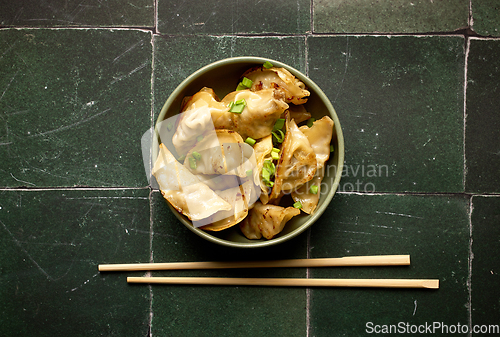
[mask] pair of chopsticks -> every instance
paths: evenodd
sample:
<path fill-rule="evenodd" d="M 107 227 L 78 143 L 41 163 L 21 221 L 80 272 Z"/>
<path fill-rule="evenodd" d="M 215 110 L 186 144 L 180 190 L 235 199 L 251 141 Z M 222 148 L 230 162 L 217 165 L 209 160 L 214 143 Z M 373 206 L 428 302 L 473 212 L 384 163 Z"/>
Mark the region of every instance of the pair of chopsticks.
<path fill-rule="evenodd" d="M 121 271 L 143 271 L 166 270 L 209 269 L 260 268 L 305 267 L 336 267 L 359 266 L 398 266 L 410 264 L 410 255 L 380 255 L 378 256 L 359 256 L 335 258 L 300 259 L 264 261 L 220 262 L 184 262 L 162 263 L 116 264 L 100 264 L 97 269 L 102 272 Z M 294 286 L 317 287 L 369 287 L 392 288 L 416 288 L 439 289 L 439 280 L 433 279 L 316 279 L 294 278 L 231 278 L 209 277 L 127 277 L 127 283 L 174 284 L 207 285 L 242 285 L 265 286 Z"/>

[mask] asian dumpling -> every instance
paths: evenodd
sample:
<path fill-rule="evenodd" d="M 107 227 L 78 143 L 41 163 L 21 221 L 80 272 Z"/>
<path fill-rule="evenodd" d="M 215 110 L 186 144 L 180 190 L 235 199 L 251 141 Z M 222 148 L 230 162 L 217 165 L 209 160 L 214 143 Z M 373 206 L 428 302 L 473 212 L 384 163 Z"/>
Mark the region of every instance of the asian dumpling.
<path fill-rule="evenodd" d="M 163 197 L 179 212 L 185 215 L 194 222 L 207 218 L 220 211 L 229 210 L 232 208 L 228 202 L 224 200 L 182 165 L 178 162 L 164 144 L 160 144 L 160 149 L 158 157 L 154 165 L 152 172 L 156 179 Z"/>
<path fill-rule="evenodd" d="M 270 239 L 282 231 L 286 223 L 293 217 L 300 214 L 300 210 L 293 207 L 285 207 L 269 204 L 265 205 L 258 201 L 245 219 L 240 224 L 240 228 L 243 234 L 249 239 L 260 239 L 262 236 L 267 239 Z"/>
<path fill-rule="evenodd" d="M 313 150 L 316 156 L 317 165 L 317 169 L 313 179 L 290 193 L 294 201 L 300 201 L 303 211 L 309 214 L 313 213 L 318 203 L 321 190 L 321 183 L 323 179 L 325 170 L 324 166 L 330 155 L 330 144 L 333 132 L 334 121 L 330 117 L 325 116 L 319 120 L 314 121 L 312 127 L 302 126 L 299 129 L 308 139 Z M 311 190 L 311 186 L 316 186 L 314 194 Z"/>
<path fill-rule="evenodd" d="M 301 122 L 306 121 L 311 118 L 311 114 L 307 111 L 303 105 L 296 105 L 290 104 L 288 109 L 285 113 L 289 114 L 291 119 L 294 119 L 296 124 L 300 124 Z"/>
<path fill-rule="evenodd" d="M 317 169 L 317 163 L 316 156 L 310 144 L 308 139 L 299 129 L 293 119 L 291 121 L 288 117 L 286 121 L 286 133 L 281 148 L 279 161 L 276 167 L 275 178 L 274 184 L 269 198 L 271 203 L 285 193 L 289 193 L 299 186 L 305 183 L 313 178 Z"/>
<path fill-rule="evenodd" d="M 270 135 L 276 122 L 284 111 L 290 107 L 284 101 L 281 93 L 273 89 L 269 89 L 256 92 L 248 90 L 241 90 L 229 93 L 220 101 L 228 106 L 233 102 L 244 100 L 246 104 L 242 112 L 238 113 L 229 112 L 229 108 L 224 114 L 212 113 L 213 122 L 216 129 L 229 129 L 238 132 L 244 140 L 248 137 L 255 139 L 263 138 Z"/>
<path fill-rule="evenodd" d="M 242 77 L 245 77 L 253 81 L 251 89 L 253 91 L 258 91 L 272 88 L 283 92 L 285 96 L 285 103 L 292 103 L 298 105 L 306 103 L 310 93 L 306 88 L 305 84 L 284 68 L 274 67 L 269 68 L 259 67 L 254 67 L 245 72 Z"/>
<path fill-rule="evenodd" d="M 236 175 L 240 177 L 246 177 L 248 172 L 254 169 L 255 165 L 254 152 L 251 146 L 243 141 L 240 135 L 234 131 L 230 130 L 216 130 L 214 133 L 202 139 L 187 153 L 184 164 L 189 170 L 195 174 L 200 174 L 211 175 L 215 174 L 224 175 Z"/>
<path fill-rule="evenodd" d="M 172 138 L 172 142 L 179 156 L 185 155 L 197 142 L 199 138 L 207 136 L 214 133 L 215 128 L 212 119 L 212 114 L 220 114 L 228 110 L 227 106 L 219 101 L 213 90 L 205 87 L 187 100 L 187 102 L 183 102 L 183 108 L 178 117 L 176 130 Z"/>

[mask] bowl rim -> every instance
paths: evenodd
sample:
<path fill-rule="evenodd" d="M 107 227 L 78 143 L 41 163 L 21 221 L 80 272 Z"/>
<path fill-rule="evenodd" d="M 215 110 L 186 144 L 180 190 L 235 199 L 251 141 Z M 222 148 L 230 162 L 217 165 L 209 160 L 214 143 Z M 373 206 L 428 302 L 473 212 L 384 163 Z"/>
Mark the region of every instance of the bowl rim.
<path fill-rule="evenodd" d="M 251 242 L 235 242 L 216 237 L 207 232 L 193 226 L 190 222 L 185 219 L 167 202 L 168 205 L 178 219 L 191 231 L 201 237 L 213 243 L 228 247 L 239 248 L 254 248 L 267 247 L 287 241 L 297 236 L 305 231 L 313 224 L 317 221 L 327 208 L 338 188 L 342 174 L 344 162 L 344 140 L 341 126 L 336 112 L 329 99 L 317 84 L 304 74 L 298 70 L 282 62 L 269 58 L 249 56 L 237 56 L 223 59 L 213 62 L 202 67 L 195 71 L 181 82 L 172 92 L 163 106 L 156 120 L 154 128 L 164 119 L 169 108 L 173 103 L 178 95 L 195 79 L 201 75 L 223 65 L 239 63 L 259 64 L 263 64 L 267 61 L 271 63 L 275 66 L 284 68 L 289 71 L 303 82 L 310 91 L 313 91 L 327 108 L 330 116 L 333 120 L 337 138 L 338 163 L 336 170 L 335 177 L 330 189 L 323 202 L 303 225 L 291 232 L 281 236 L 267 240 Z M 156 135 L 153 139 L 153 163 L 157 157 L 156 149 L 159 144 Z"/>

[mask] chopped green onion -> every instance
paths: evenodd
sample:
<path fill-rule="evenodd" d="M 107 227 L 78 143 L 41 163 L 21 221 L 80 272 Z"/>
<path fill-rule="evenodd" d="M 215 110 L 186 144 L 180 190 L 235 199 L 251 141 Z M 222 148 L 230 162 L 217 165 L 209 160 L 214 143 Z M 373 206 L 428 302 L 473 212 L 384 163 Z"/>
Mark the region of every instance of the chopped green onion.
<path fill-rule="evenodd" d="M 243 110 L 246 105 L 246 101 L 243 99 L 241 99 L 233 103 L 232 101 L 229 105 L 229 112 L 238 113 L 242 113 Z"/>
<path fill-rule="evenodd" d="M 189 164 L 191 168 L 191 169 L 195 170 L 197 167 L 196 159 L 192 157 L 189 157 Z"/>
<path fill-rule="evenodd" d="M 282 143 L 284 140 L 285 135 L 284 134 L 282 130 L 275 130 L 281 135 L 279 135 L 273 131 L 271 132 L 274 137 L 278 143 Z"/>
<path fill-rule="evenodd" d="M 253 84 L 253 81 L 245 77 L 244 77 L 241 82 L 242 85 L 248 88 L 251 88 Z"/>
<path fill-rule="evenodd" d="M 266 186 L 271 187 L 273 187 L 274 183 L 273 181 L 266 181 L 264 182 Z"/>
<path fill-rule="evenodd" d="M 280 157 L 279 152 L 273 152 L 275 151 L 271 152 L 271 156 L 273 160 L 279 160 Z"/>
<path fill-rule="evenodd" d="M 184 162 L 184 161 L 186 157 L 187 156 L 183 155 L 179 157 L 178 160 L 180 162 Z"/>
<path fill-rule="evenodd" d="M 247 170 L 246 172 L 246 176 L 249 177 L 253 175 L 253 170 L 249 169 L 251 170 Z"/>
<path fill-rule="evenodd" d="M 237 87 L 236 90 L 237 91 L 249 89 L 240 82 Z"/>
<path fill-rule="evenodd" d="M 238 85 L 236 89 L 236 91 L 242 90 L 249 89 L 252 87 L 253 83 L 253 81 L 245 77 L 244 77 L 240 83 Z"/>
<path fill-rule="evenodd" d="M 246 141 L 245 139 L 245 143 L 250 144 L 248 145 L 254 146 L 254 145 L 256 142 L 256 140 L 250 137 L 247 137 Z"/>
<path fill-rule="evenodd" d="M 272 148 L 272 152 L 275 152 L 279 153 L 280 151 L 280 149 L 276 148 Z"/>
<path fill-rule="evenodd" d="M 273 126 L 273 130 L 281 130 L 283 127 L 285 123 L 285 119 L 278 119 L 275 123 L 274 128 Z"/>
<path fill-rule="evenodd" d="M 334 146 L 332 145 L 330 145 L 330 152 L 334 152 Z"/>
<path fill-rule="evenodd" d="M 274 66 L 273 65 L 273 64 L 268 61 L 266 61 L 263 65 L 264 68 L 268 69 Z"/>
<path fill-rule="evenodd" d="M 265 181 L 270 181 L 271 177 L 271 173 L 267 168 L 263 168 L 261 172 L 262 179 Z"/>
<path fill-rule="evenodd" d="M 317 194 L 318 192 L 318 186 L 316 185 L 312 185 L 309 190 L 309 192 L 313 194 Z"/>
<path fill-rule="evenodd" d="M 310 129 L 312 127 L 314 122 L 316 119 L 312 117 L 313 118 L 311 118 L 307 121 L 307 125 Z"/>
<path fill-rule="evenodd" d="M 173 127 L 173 123 L 171 122 L 170 121 L 167 125 L 167 130 L 170 131 L 171 131 Z"/>
<path fill-rule="evenodd" d="M 302 205 L 300 201 L 298 201 L 294 203 L 293 206 L 294 208 L 301 209 L 302 207 Z"/>
<path fill-rule="evenodd" d="M 197 138 L 197 142 L 199 142 L 204 138 L 203 135 L 198 135 L 200 136 L 197 136 L 196 140 Z"/>
<path fill-rule="evenodd" d="M 193 151 L 192 154 L 192 155 L 195 159 L 196 160 L 200 160 L 201 158 L 200 152 L 199 154 L 197 151 Z"/>
<path fill-rule="evenodd" d="M 275 172 L 275 166 L 272 160 L 268 159 L 264 161 L 263 168 L 267 169 L 270 173 L 272 176 Z"/>

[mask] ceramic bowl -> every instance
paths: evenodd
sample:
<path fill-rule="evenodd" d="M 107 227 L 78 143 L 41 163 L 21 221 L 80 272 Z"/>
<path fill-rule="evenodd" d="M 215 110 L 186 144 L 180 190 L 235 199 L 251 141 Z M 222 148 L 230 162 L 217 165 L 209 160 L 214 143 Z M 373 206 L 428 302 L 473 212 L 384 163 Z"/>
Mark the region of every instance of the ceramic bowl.
<path fill-rule="evenodd" d="M 284 67 L 303 82 L 310 92 L 310 96 L 305 106 L 307 111 L 311 113 L 314 118 L 319 119 L 326 115 L 330 116 L 334 122 L 334 127 L 332 141 L 334 148 L 333 154 L 325 165 L 326 169 L 322 187 L 320 201 L 313 215 L 302 214 L 294 217 L 286 224 L 283 231 L 271 239 L 249 240 L 241 232 L 238 225 L 218 232 L 205 231 L 194 227 L 189 219 L 175 210 L 166 200 L 172 211 L 180 221 L 184 225 L 195 234 L 211 242 L 226 246 L 240 248 L 255 248 L 275 245 L 286 241 L 302 233 L 317 221 L 318 221 L 332 199 L 339 185 L 344 159 L 344 141 L 340 123 L 336 113 L 329 99 L 315 83 L 299 71 L 283 63 L 271 59 L 255 57 L 235 57 L 218 61 L 205 66 L 196 71 L 184 80 L 172 93 L 164 105 L 157 120 L 157 124 L 167 118 L 177 115 L 184 97 L 193 95 L 203 87 L 211 87 L 220 98 L 235 90 L 242 74 L 251 67 L 261 65 L 268 61 L 276 67 Z M 154 163 L 158 153 L 158 138 L 153 138 L 152 158 Z"/>

